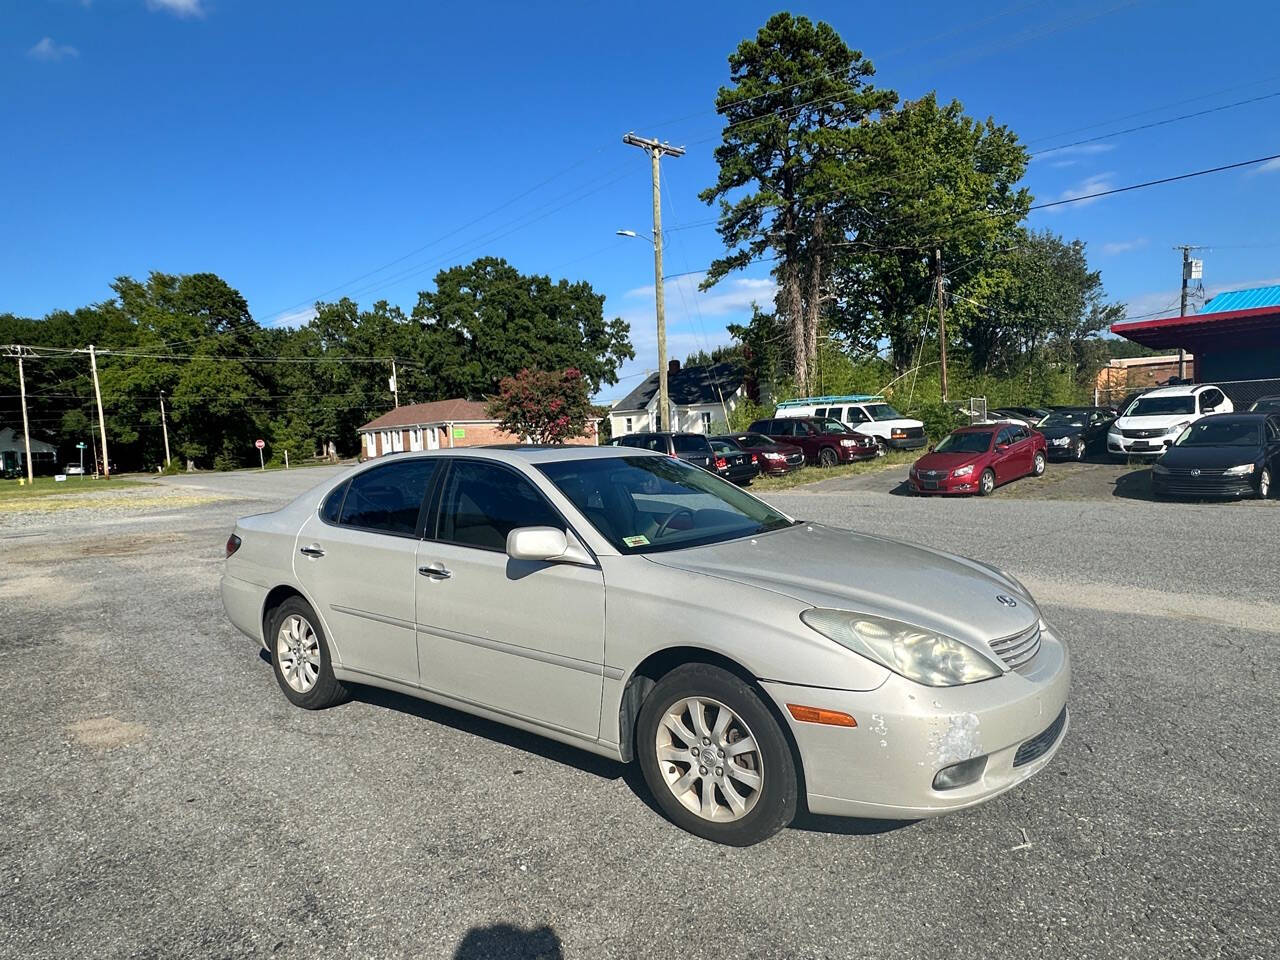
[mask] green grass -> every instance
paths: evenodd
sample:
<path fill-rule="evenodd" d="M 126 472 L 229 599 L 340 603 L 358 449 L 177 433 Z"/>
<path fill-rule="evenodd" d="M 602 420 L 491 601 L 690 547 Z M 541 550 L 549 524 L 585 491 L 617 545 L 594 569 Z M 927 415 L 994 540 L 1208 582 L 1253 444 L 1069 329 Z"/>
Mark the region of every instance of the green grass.
<path fill-rule="evenodd" d="M 0 500 L 33 499 L 48 496 L 86 493 L 142 486 L 143 484 L 136 480 L 113 477 L 109 479 L 95 479 L 91 476 L 68 476 L 65 482 L 56 482 L 52 476 L 36 477 L 30 486 L 15 479 L 0 480 Z"/>
<path fill-rule="evenodd" d="M 837 465 L 829 468 L 806 466 L 778 477 L 761 476 L 752 483 L 750 490 L 754 493 L 762 493 L 793 488 L 833 478 L 874 472 L 893 467 L 912 463 L 925 453 L 924 449 L 916 451 L 895 451 L 887 453 L 884 457 L 858 463 Z"/>

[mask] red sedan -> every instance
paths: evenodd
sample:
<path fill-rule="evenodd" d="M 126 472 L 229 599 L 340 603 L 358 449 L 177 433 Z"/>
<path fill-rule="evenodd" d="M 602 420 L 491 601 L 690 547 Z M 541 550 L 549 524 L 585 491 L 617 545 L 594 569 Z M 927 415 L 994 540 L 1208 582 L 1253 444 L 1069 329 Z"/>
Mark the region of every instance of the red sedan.
<path fill-rule="evenodd" d="M 1048 448 L 1044 436 L 1020 423 L 1003 422 L 965 427 L 955 430 L 912 466 L 909 475 L 909 489 L 918 494 L 991 494 L 996 486 L 1029 475 L 1039 476 L 1044 473 Z"/>

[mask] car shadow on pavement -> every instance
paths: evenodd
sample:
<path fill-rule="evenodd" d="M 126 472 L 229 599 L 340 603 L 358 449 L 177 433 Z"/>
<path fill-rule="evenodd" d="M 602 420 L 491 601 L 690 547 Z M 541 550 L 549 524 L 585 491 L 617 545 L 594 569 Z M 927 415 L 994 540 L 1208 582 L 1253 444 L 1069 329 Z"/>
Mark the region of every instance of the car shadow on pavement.
<path fill-rule="evenodd" d="M 471 928 L 464 936 L 453 955 L 454 960 L 563 960 L 564 955 L 560 938 L 550 926 L 545 925 L 530 929 L 526 929 L 507 923 L 497 923 L 491 925 Z"/>
<path fill-rule="evenodd" d="M 1112 496 L 1130 499 L 1157 502 L 1151 491 L 1151 468 L 1143 466 L 1125 473 L 1116 478 Z"/>
<path fill-rule="evenodd" d="M 801 808 L 789 828 L 805 832 L 810 832 L 849 836 L 872 836 L 892 832 L 915 825 L 920 820 L 896 820 L 843 817 L 815 814 Z"/>

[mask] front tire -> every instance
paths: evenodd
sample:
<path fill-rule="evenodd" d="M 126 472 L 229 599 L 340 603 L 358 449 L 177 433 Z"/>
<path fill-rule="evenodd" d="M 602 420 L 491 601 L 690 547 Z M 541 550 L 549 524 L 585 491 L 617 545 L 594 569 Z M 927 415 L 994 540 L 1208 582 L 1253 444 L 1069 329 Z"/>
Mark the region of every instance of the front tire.
<path fill-rule="evenodd" d="M 820 450 L 818 458 L 818 466 L 828 468 L 837 466 L 839 458 L 835 450 L 829 447 L 825 447 Z"/>
<path fill-rule="evenodd" d="M 334 677 L 330 650 L 318 618 L 308 603 L 298 597 L 292 597 L 278 607 L 271 619 L 270 639 L 273 669 L 282 692 L 294 705 L 311 710 L 325 709 L 348 699 L 348 690 Z"/>
<path fill-rule="evenodd" d="M 980 496 L 988 496 L 993 493 L 996 485 L 996 480 L 994 472 L 991 468 L 986 468 L 980 476 L 978 492 Z"/>
<path fill-rule="evenodd" d="M 1079 439 L 1075 442 L 1074 453 L 1074 457 L 1076 461 L 1083 461 L 1086 453 L 1086 444 L 1083 439 Z"/>
<path fill-rule="evenodd" d="M 1270 468 L 1264 466 L 1259 476 L 1258 487 L 1258 499 L 1266 499 L 1271 495 L 1272 479 Z"/>
<path fill-rule="evenodd" d="M 635 728 L 638 759 L 645 779 L 659 807 L 676 825 L 702 838 L 732 846 L 748 846 L 769 838 L 792 821 L 798 806 L 798 778 L 792 753 L 780 727 L 757 689 L 720 667 L 697 663 L 681 666 L 662 678 L 644 701 Z"/>

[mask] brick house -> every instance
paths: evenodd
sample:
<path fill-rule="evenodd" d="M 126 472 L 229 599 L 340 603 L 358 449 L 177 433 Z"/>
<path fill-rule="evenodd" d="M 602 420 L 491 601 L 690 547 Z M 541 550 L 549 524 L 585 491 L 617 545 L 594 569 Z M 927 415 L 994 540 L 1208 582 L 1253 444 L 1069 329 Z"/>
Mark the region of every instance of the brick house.
<path fill-rule="evenodd" d="M 503 443 L 519 443 L 523 440 L 503 431 L 496 420 L 487 415 L 485 402 L 460 399 L 404 405 L 391 410 L 359 428 L 361 439 L 361 460 L 396 452 L 429 450 Z M 597 443 L 598 420 L 588 421 L 586 437 L 571 439 L 567 443 L 592 445 Z"/>
<path fill-rule="evenodd" d="M 1153 388 L 1168 380 L 1179 376 L 1179 359 L 1177 354 L 1114 359 L 1098 371 L 1096 382 L 1096 394 L 1099 404 L 1118 404 L 1132 392 Z M 1188 379 L 1195 379 L 1195 368 L 1194 355 L 1189 352 L 1186 356 L 1186 375 Z"/>

